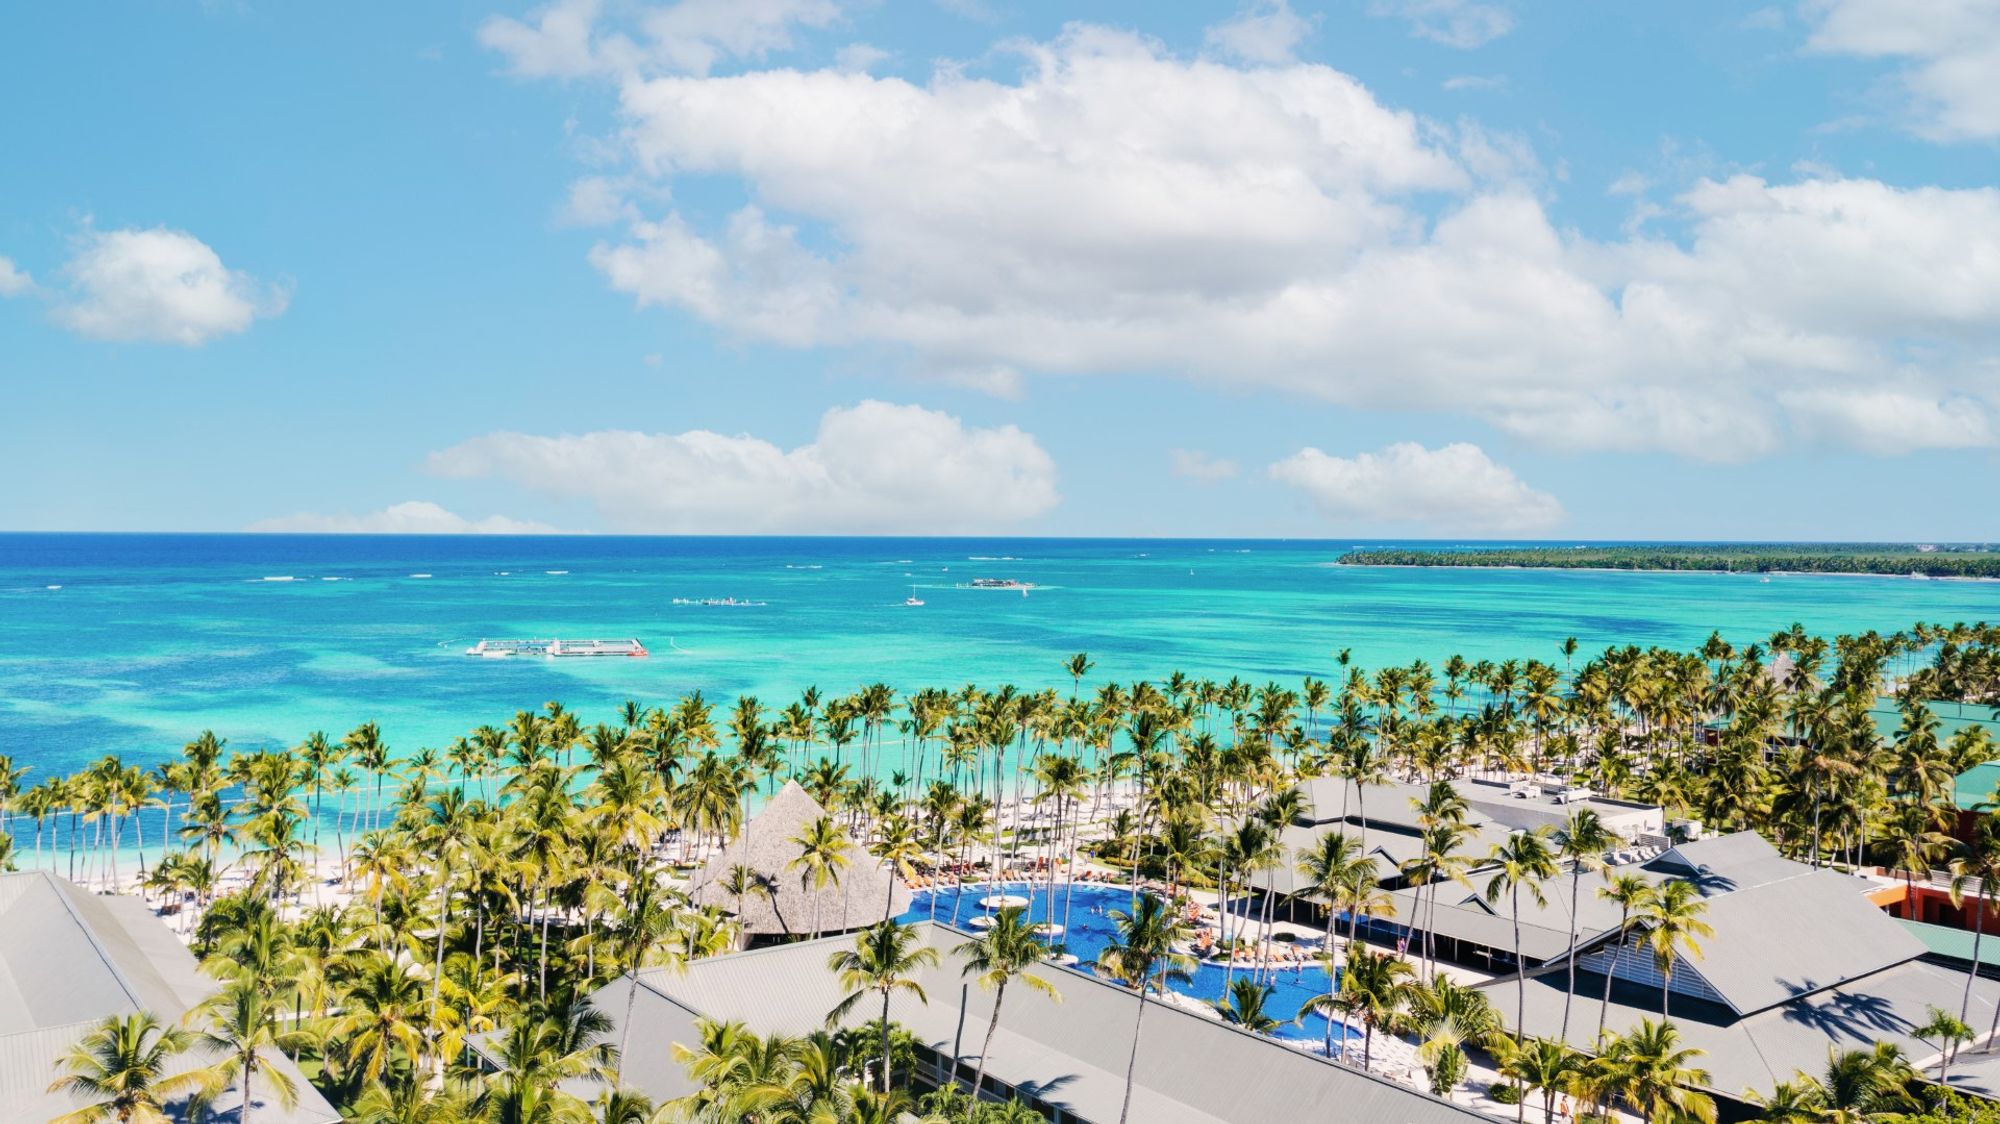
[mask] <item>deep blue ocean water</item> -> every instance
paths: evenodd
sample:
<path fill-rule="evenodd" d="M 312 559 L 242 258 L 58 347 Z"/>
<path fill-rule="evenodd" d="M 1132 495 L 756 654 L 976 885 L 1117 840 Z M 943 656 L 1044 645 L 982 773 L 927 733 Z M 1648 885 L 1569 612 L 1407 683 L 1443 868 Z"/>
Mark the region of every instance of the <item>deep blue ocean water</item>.
<path fill-rule="evenodd" d="M 375 719 L 395 752 L 442 745 L 472 727 L 559 699 L 588 722 L 611 721 L 623 699 L 659 705 L 697 688 L 722 706 L 743 691 L 781 707 L 809 684 L 832 696 L 878 680 L 902 690 L 967 684 L 1069 687 L 1063 658 L 1086 650 L 1098 664 L 1092 680 L 1236 675 L 1255 682 L 1333 674 L 1333 652 L 1347 647 L 1364 666 L 1446 656 L 1559 658 L 1556 645 L 1573 634 L 1588 652 L 1613 644 L 1697 645 L 1712 629 L 1743 643 L 1798 622 L 1821 634 L 2000 617 L 2000 584 L 1879 578 L 1345 568 L 1332 561 L 1359 542 L 806 538 L 450 537 L 0 534 L 0 751 L 44 774 L 71 770 L 109 752 L 140 762 L 163 760 L 206 727 L 240 748 L 294 744 L 312 729 L 336 735 Z M 638 637 L 654 654 L 644 659 L 477 661 L 462 651 L 482 637 Z M 959 588 L 977 576 L 1036 583 L 1032 594 Z M 727 607 L 674 603 L 731 597 L 762 605 Z"/>

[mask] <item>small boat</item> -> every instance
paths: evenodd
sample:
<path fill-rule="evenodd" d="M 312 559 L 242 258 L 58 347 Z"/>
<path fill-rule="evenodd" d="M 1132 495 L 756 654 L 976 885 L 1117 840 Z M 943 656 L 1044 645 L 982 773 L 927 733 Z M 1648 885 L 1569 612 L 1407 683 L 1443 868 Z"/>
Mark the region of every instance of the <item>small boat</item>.
<path fill-rule="evenodd" d="M 563 576 L 569 574 L 569 570 L 546 570 L 545 574 L 553 576 Z"/>
<path fill-rule="evenodd" d="M 45 589 L 51 591 L 58 591 L 64 587 L 59 584 L 52 584 L 45 586 Z"/>
<path fill-rule="evenodd" d="M 430 579 L 433 575 L 427 572 L 423 572 L 419 573 L 413 573 L 409 575 L 410 578 L 415 579 Z"/>
<path fill-rule="evenodd" d="M 912 585 L 910 596 L 906 598 L 903 604 L 908 607 L 921 607 L 926 603 L 916 596 L 916 589 Z"/>

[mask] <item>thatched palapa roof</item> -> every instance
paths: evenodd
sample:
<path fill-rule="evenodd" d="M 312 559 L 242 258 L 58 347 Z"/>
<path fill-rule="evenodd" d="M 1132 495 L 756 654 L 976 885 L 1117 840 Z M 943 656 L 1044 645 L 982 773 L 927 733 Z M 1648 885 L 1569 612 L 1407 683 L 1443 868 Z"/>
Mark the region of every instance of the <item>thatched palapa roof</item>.
<path fill-rule="evenodd" d="M 723 851 L 709 860 L 695 876 L 693 896 L 696 903 L 736 912 L 738 900 L 722 886 L 734 866 L 747 865 L 764 879 L 769 892 L 743 896 L 740 921 L 749 936 L 806 936 L 813 930 L 817 897 L 817 925 L 822 934 L 852 930 L 880 922 L 887 916 L 898 916 L 910 907 L 910 891 L 893 872 L 856 842 L 837 884 L 830 883 L 815 894 L 801 878 L 803 872 L 792 865 L 803 849 L 793 840 L 827 812 L 795 782 L 788 782 Z"/>

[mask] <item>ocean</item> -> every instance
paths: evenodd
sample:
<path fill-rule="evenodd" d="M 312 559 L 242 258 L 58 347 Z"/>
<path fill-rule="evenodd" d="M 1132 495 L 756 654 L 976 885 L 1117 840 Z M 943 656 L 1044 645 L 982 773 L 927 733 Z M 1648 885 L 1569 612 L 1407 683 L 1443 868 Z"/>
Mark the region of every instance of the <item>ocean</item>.
<path fill-rule="evenodd" d="M 1070 687 L 1064 659 L 1086 651 L 1096 663 L 1089 682 L 1162 679 L 1174 672 L 1258 682 L 1334 676 L 1338 649 L 1370 668 L 1422 658 L 1559 658 L 1559 642 L 1574 635 L 1586 653 L 1616 644 L 1696 646 L 1713 630 L 1744 644 L 1800 621 L 1816 634 L 1905 628 L 1914 622 L 1992 619 L 2000 614 L 2000 584 L 1882 578 L 1336 567 L 1341 552 L 1378 541 L 568 537 L 331 537 L 263 535 L 0 534 L 0 752 L 33 769 L 28 783 L 113 753 L 138 764 L 164 760 L 206 728 L 240 749 L 293 745 L 314 729 L 336 736 L 372 719 L 398 756 L 558 699 L 588 723 L 613 720 L 625 699 L 657 706 L 696 689 L 723 708 L 744 692 L 778 708 L 812 685 L 829 697 L 878 681 L 904 692 L 930 686 Z M 648 658 L 478 660 L 463 653 L 480 638 L 638 638 Z M 967 588 L 975 577 L 1033 583 L 1032 591 Z"/>

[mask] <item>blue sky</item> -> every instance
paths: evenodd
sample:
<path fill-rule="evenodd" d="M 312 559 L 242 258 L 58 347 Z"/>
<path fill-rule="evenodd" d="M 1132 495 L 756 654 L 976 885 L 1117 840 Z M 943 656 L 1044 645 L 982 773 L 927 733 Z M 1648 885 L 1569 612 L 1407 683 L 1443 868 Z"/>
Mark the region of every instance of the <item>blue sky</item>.
<path fill-rule="evenodd" d="M 2000 422 L 2000 194 L 1994 187 L 2000 9 L 1971 0 L 1910 13 L 1891 3 L 1561 5 L 1490 0 L 1214 5 L 805 0 L 315 6 L 239 2 L 13 7 L 0 42 L 0 258 L 1 529 L 967 532 L 1050 534 L 1990 539 Z"/>

